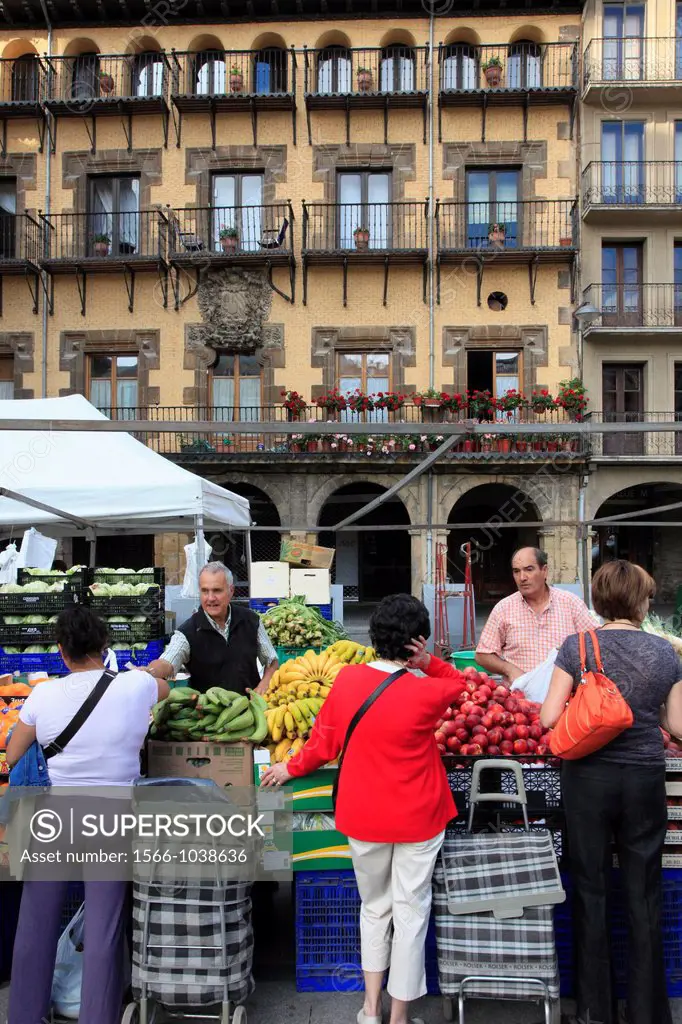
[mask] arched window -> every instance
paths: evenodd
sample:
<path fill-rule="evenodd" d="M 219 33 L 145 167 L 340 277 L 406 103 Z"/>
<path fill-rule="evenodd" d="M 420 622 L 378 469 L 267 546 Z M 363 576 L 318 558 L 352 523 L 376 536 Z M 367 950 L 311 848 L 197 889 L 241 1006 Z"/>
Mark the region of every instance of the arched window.
<path fill-rule="evenodd" d="M 318 67 L 317 84 L 319 93 L 347 93 L 351 91 L 351 65 L 350 52 L 343 46 L 330 46 L 320 52 L 318 60 Z"/>
<path fill-rule="evenodd" d="M 162 96 L 164 92 L 164 82 L 165 62 L 163 56 L 157 52 L 148 52 L 137 55 L 134 60 L 133 79 L 133 95 L 139 97 L 149 97 Z"/>
<path fill-rule="evenodd" d="M 408 47 L 395 45 L 383 49 L 381 57 L 381 80 L 380 91 L 385 92 L 412 92 L 415 88 L 415 58 L 414 51 Z"/>
<path fill-rule="evenodd" d="M 77 56 L 73 59 L 70 98 L 76 100 L 92 100 L 100 95 L 99 78 L 99 55 L 95 53 L 90 53 Z"/>
<path fill-rule="evenodd" d="M 507 87 L 513 89 L 529 89 L 540 88 L 542 83 L 542 66 L 540 45 L 529 41 L 520 41 L 511 45 L 508 52 Z"/>
<path fill-rule="evenodd" d="M 441 89 L 446 90 L 454 90 L 461 91 L 476 90 L 479 86 L 479 58 L 477 50 L 474 46 L 464 43 L 455 43 L 446 48 L 442 68 L 442 76 Z"/>
<path fill-rule="evenodd" d="M 12 101 L 36 101 L 40 100 L 39 91 L 39 65 L 37 55 L 33 54 L 27 54 L 16 59 L 12 66 Z"/>
<path fill-rule="evenodd" d="M 287 93 L 287 51 L 281 48 L 268 48 L 260 51 L 256 54 L 254 62 L 254 93 L 261 95 Z"/>
<path fill-rule="evenodd" d="M 226 63 L 224 51 L 206 51 L 196 55 L 194 66 L 194 92 L 199 95 L 222 94 L 226 92 Z"/>

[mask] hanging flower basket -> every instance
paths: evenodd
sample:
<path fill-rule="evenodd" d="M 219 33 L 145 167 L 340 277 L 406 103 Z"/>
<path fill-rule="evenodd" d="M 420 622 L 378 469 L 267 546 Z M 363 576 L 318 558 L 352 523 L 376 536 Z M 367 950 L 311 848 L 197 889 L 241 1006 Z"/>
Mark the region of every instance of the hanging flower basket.
<path fill-rule="evenodd" d="M 105 72 L 100 72 L 99 75 L 100 92 L 104 95 L 109 95 L 115 90 L 115 82 L 113 76 Z"/>

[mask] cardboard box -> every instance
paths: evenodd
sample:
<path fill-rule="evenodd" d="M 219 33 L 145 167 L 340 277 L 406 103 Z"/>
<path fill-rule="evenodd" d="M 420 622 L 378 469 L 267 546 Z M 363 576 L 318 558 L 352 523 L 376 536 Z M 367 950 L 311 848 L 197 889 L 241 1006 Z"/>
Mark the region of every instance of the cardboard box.
<path fill-rule="evenodd" d="M 241 803 L 250 802 L 254 799 L 253 770 L 253 747 L 249 744 L 235 743 L 231 744 L 215 743 L 149 740 L 147 746 L 147 769 L 149 778 L 199 778 L 210 779 L 222 788 L 234 788 L 242 791 L 243 797 L 236 801 Z"/>
<path fill-rule="evenodd" d="M 304 595 L 307 604 L 314 605 L 326 605 L 331 603 L 331 585 L 329 569 L 292 569 L 290 573 L 290 586 L 291 596 L 298 595 Z"/>
<path fill-rule="evenodd" d="M 293 836 L 293 871 L 308 871 L 347 870 L 352 869 L 352 862 L 351 853 L 347 838 L 342 833 L 335 831 L 294 831 Z"/>
<path fill-rule="evenodd" d="M 290 566 L 286 561 L 274 562 L 251 562 L 249 596 L 256 599 L 269 598 L 288 598 L 290 594 Z"/>
<path fill-rule="evenodd" d="M 280 559 L 294 565 L 309 568 L 331 569 L 336 549 L 323 547 L 298 539 L 293 535 L 282 538 L 280 553 Z"/>
<path fill-rule="evenodd" d="M 293 779 L 283 786 L 271 790 L 267 789 L 258 792 L 258 805 L 260 810 L 280 810 L 286 808 L 294 812 L 305 811 L 333 811 L 332 792 L 335 774 L 338 770 L 336 765 L 323 767 L 304 777 Z M 259 787 L 263 775 L 270 762 L 270 752 L 266 749 L 255 749 L 254 754 L 254 779 L 256 787 Z"/>

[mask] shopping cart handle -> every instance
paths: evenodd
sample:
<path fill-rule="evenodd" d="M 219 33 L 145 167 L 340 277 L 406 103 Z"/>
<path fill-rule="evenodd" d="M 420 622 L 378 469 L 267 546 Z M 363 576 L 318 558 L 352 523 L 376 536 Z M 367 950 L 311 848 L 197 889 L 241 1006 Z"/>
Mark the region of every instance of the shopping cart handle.
<path fill-rule="evenodd" d="M 519 805 L 522 809 L 525 831 L 529 830 L 526 793 L 524 784 L 522 766 L 516 761 L 502 762 L 497 759 L 484 759 L 476 762 L 473 766 L 467 829 L 472 830 L 475 810 L 477 805 L 489 802 L 504 802 Z M 480 793 L 481 772 L 487 769 L 510 772 L 516 777 L 517 792 L 509 794 L 500 792 Z"/>

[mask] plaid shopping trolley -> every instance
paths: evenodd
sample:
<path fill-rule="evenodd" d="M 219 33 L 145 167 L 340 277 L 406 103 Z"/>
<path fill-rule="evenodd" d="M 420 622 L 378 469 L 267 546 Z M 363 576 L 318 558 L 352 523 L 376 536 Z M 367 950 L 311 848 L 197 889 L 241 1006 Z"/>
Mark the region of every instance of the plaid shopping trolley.
<path fill-rule="evenodd" d="M 466 997 L 501 999 L 538 1000 L 544 1003 L 546 1024 L 559 1020 L 559 976 L 553 924 L 553 905 L 565 899 L 552 838 L 548 831 L 529 832 L 526 801 L 521 765 L 513 762 L 501 766 L 499 760 L 476 762 L 473 772 L 467 832 L 447 835 L 434 873 L 433 894 L 439 979 L 445 1017 L 452 1021 L 454 1014 L 453 998 L 458 998 L 459 1024 L 464 1024 L 464 1001 Z M 504 794 L 503 801 L 517 804 L 522 809 L 525 831 L 514 835 L 503 831 L 471 832 L 477 804 L 501 800 L 501 793 L 480 793 L 481 772 L 488 767 L 515 773 L 517 794 Z"/>

